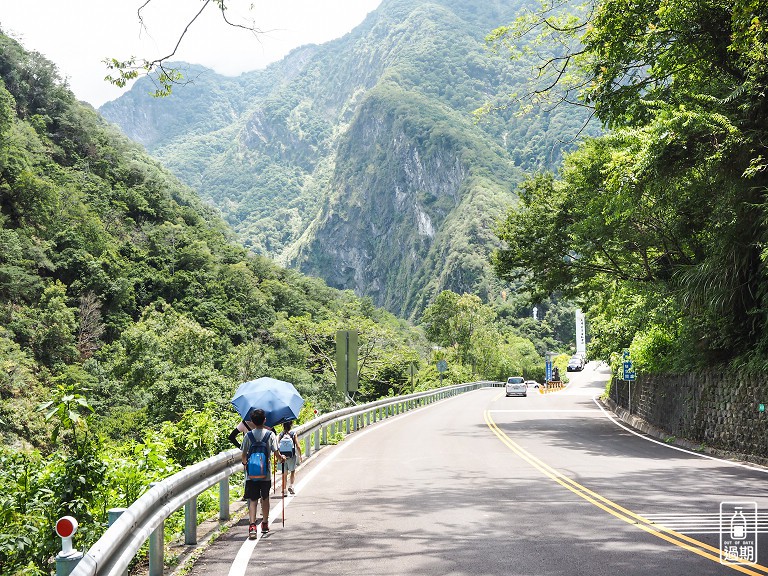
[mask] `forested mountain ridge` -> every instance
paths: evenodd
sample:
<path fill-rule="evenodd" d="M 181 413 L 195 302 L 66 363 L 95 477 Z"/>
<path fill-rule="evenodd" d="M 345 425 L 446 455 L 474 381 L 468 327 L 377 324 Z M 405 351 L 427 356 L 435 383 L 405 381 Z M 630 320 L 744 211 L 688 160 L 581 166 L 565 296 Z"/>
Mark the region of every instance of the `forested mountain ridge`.
<path fill-rule="evenodd" d="M 231 79 L 193 69 L 194 84 L 177 87 L 170 99 L 147 99 L 150 80 L 139 82 L 127 95 L 100 108 L 103 115 L 119 125 L 217 208 L 251 249 L 326 280 L 331 286 L 353 289 L 398 314 L 415 316 L 441 289 L 486 294 L 493 281 L 487 261 L 496 242 L 491 229 L 514 198 L 513 191 L 523 168 L 552 167 L 560 160 L 567 136 L 576 134 L 585 117 L 571 110 L 559 109 L 520 119 L 505 112 L 474 123 L 471 113 L 494 95 L 513 93 L 529 72 L 526 62 L 510 64 L 505 57 L 487 51 L 483 38 L 493 27 L 512 18 L 520 6 L 503 2 L 387 0 L 358 27 L 342 38 L 326 44 L 301 48 L 270 67 Z M 155 125 L 170 126 L 165 133 L 156 132 Z"/>
<path fill-rule="evenodd" d="M 135 435 L 146 425 L 156 424 L 209 402 L 225 404 L 238 382 L 267 373 L 286 376 L 316 402 L 334 402 L 332 367 L 312 355 L 332 344 L 336 323 L 358 327 L 363 339 L 370 330 L 401 363 L 419 354 L 405 342 L 419 340 L 409 328 L 349 293 L 342 293 L 244 250 L 225 223 L 188 188 L 88 107 L 76 101 L 51 63 L 0 33 L 0 391 L 3 441 L 47 444 L 43 415 L 34 406 L 54 392 L 89 390 L 90 401 L 107 423 L 111 413 L 136 424 Z M 368 359 L 370 368 L 383 359 L 380 348 Z M 382 385 L 391 387 L 393 371 Z"/>

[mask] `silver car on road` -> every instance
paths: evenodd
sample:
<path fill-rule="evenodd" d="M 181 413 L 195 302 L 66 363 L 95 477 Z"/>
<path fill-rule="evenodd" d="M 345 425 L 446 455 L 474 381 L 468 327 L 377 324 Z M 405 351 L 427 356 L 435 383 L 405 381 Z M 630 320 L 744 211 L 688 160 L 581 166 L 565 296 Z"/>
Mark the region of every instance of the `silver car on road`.
<path fill-rule="evenodd" d="M 527 396 L 528 388 L 524 378 L 520 376 L 515 376 L 507 378 L 506 389 L 506 396 Z"/>

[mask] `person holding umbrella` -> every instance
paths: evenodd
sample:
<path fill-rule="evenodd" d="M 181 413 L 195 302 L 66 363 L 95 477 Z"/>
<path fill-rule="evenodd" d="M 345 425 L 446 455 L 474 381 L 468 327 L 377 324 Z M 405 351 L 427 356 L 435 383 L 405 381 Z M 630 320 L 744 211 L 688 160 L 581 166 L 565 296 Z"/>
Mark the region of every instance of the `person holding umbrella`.
<path fill-rule="evenodd" d="M 246 476 L 245 495 L 249 502 L 249 538 L 254 539 L 258 537 L 256 518 L 258 501 L 261 500 L 263 517 L 261 525 L 262 534 L 269 532 L 269 511 L 270 507 L 269 494 L 271 489 L 270 464 L 270 457 L 274 454 L 281 462 L 286 458 L 279 453 L 273 432 L 265 427 L 266 413 L 261 409 L 255 409 L 252 413 L 252 422 L 256 427 L 245 435 L 241 448 L 242 462 L 246 469 Z M 254 464 L 262 454 L 260 470 Z"/>
<path fill-rule="evenodd" d="M 261 459 L 253 454 L 252 445 L 257 441 L 265 457 L 260 460 L 269 460 L 274 453 L 279 452 L 274 433 L 269 429 L 286 422 L 297 420 L 304 403 L 303 399 L 291 383 L 268 377 L 263 377 L 240 384 L 230 402 L 244 420 L 248 414 L 252 414 L 252 421 L 257 424 L 257 429 L 246 433 L 241 451 L 245 465 L 252 458 Z M 268 531 L 270 478 L 264 478 L 261 472 L 257 475 L 253 474 L 248 469 L 246 477 L 251 480 L 259 480 L 258 488 L 259 492 L 252 499 L 248 492 L 252 495 L 255 488 L 249 488 L 246 482 L 246 496 L 249 500 L 249 515 L 251 523 L 249 537 L 256 538 L 255 525 L 257 501 L 262 499 L 263 515 L 262 532 Z M 264 437 L 271 442 L 269 449 L 264 448 Z M 286 502 L 283 498 L 283 526 L 285 521 L 284 506 Z M 282 462 L 285 458 L 280 454 L 279 458 Z M 259 416 L 255 415 L 258 410 Z"/>

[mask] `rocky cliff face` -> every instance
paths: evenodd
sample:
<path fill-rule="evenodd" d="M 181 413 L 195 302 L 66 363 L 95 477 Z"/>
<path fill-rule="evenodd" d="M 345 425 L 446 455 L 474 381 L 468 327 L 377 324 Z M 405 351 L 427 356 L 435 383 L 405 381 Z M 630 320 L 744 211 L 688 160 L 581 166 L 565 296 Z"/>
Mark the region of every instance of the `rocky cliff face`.
<path fill-rule="evenodd" d="M 471 115 L 491 95 L 512 93 L 521 73 L 503 57 L 487 52 L 482 38 L 494 27 L 511 20 L 518 8 L 507 3 L 478 0 L 386 0 L 357 29 L 339 40 L 294 51 L 282 62 L 232 80 L 201 70 L 191 88 L 178 87 L 167 101 L 138 98 L 149 87 L 139 82 L 129 94 L 102 108 L 102 113 L 139 141 L 212 204 L 216 205 L 250 249 L 325 279 L 332 286 L 351 289 L 400 314 L 412 315 L 442 289 L 483 292 L 490 276 L 488 255 L 495 243 L 492 227 L 510 201 L 521 167 L 548 165 L 559 161 L 560 148 L 551 146 L 559 135 L 558 116 L 515 119 L 501 113 L 476 124 Z"/>
<path fill-rule="evenodd" d="M 509 179 L 504 183 L 483 177 L 476 156 L 483 152 L 472 148 L 471 140 L 463 137 L 474 129 L 469 123 L 459 128 L 449 123 L 451 113 L 391 87 L 375 91 L 367 98 L 338 148 L 337 169 L 329 186 L 334 193 L 313 224 L 311 235 L 299 248 L 290 262 L 307 273 L 322 276 L 333 286 L 352 289 L 372 297 L 375 302 L 402 315 L 418 310 L 440 290 L 450 289 L 460 293 L 475 291 L 487 273 L 487 257 L 493 242 L 491 223 L 501 215 L 505 205 L 512 200 L 511 182 L 516 172 L 502 149 L 490 146 L 490 158 L 506 169 Z M 403 112 L 404 102 L 418 107 L 426 117 L 416 120 Z M 492 189 L 492 202 L 479 192 L 485 185 Z M 473 264 L 455 255 L 473 255 L 478 258 Z"/>

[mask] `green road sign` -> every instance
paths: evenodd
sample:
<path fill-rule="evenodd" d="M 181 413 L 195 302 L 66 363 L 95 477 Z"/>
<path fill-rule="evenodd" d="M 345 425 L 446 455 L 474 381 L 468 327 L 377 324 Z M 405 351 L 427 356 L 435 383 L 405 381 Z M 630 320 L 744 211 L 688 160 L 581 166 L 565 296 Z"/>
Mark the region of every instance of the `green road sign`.
<path fill-rule="evenodd" d="M 759 404 L 759 412 L 765 412 L 765 404 L 761 404 L 763 403 Z"/>
<path fill-rule="evenodd" d="M 342 392 L 346 394 L 358 390 L 358 335 L 357 331 L 347 331 L 341 330 L 336 332 L 336 374 L 337 388 Z"/>

